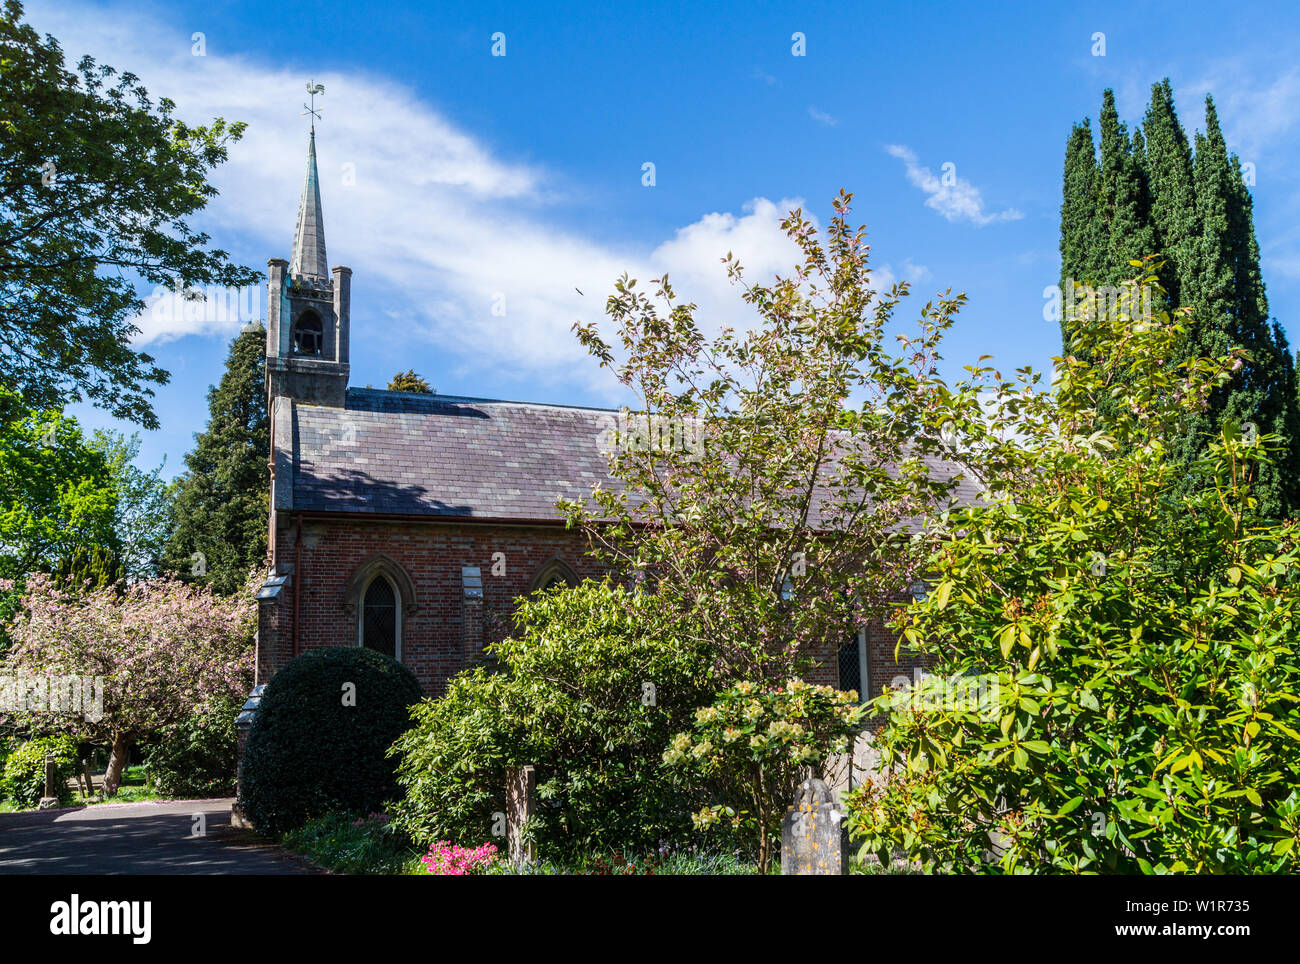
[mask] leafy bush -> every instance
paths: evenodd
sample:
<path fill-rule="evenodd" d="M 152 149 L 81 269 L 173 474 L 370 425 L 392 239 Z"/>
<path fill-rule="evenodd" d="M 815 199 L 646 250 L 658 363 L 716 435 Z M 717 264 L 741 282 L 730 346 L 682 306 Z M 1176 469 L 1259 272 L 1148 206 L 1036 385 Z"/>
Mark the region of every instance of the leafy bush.
<path fill-rule="evenodd" d="M 59 801 L 64 804 L 71 803 L 72 796 L 66 781 L 75 774 L 79 765 L 76 743 L 68 736 L 49 736 L 32 739 L 18 745 L 6 758 L 0 782 L 0 795 L 10 798 L 24 807 L 36 807 L 44 796 L 45 784 L 45 758 L 47 753 L 54 754 L 55 772 L 55 788 Z"/>
<path fill-rule="evenodd" d="M 387 656 L 361 647 L 332 647 L 309 651 L 291 661 L 272 678 L 264 693 L 249 734 L 244 765 L 241 803 L 247 817 L 259 828 L 276 834 L 299 826 L 307 819 L 334 810 L 360 812 L 379 810 L 394 793 L 393 762 L 385 755 L 396 738 L 411 725 L 409 708 L 421 698 L 421 687 L 408 669 Z"/>
<path fill-rule="evenodd" d="M 694 731 L 678 733 L 662 756 L 667 765 L 703 775 L 723 801 L 704 807 L 692 818 L 699 828 L 730 824 L 757 854 L 760 872 L 767 872 L 774 840 L 779 839 L 781 818 L 796 792 L 804 768 L 821 769 L 830 753 L 845 752 L 859 731 L 862 712 L 855 693 L 793 679 L 781 687 L 774 688 L 743 682 L 720 693 L 713 704 L 696 711 Z"/>
<path fill-rule="evenodd" d="M 199 799 L 232 795 L 235 791 L 237 766 L 237 735 L 235 720 L 242 706 L 242 701 L 226 696 L 217 699 L 207 708 L 163 729 L 147 756 L 146 771 L 148 783 L 160 794 L 167 797 Z"/>
<path fill-rule="evenodd" d="M 691 787 L 661 766 L 660 757 L 670 735 L 688 723 L 693 708 L 712 697 L 705 643 L 683 642 L 666 622 L 653 595 L 587 581 L 579 586 L 534 595 L 522 601 L 516 617 L 517 636 L 490 647 L 502 672 L 479 669 L 453 678 L 444 697 L 423 702 L 413 713 L 416 724 L 393 748 L 400 755 L 399 778 L 407 793 L 394 809 L 396 818 L 422 846 L 441 840 L 473 846 L 492 835 L 495 813 L 504 812 L 506 767 L 532 764 L 537 770 L 539 808 L 530 830 L 543 858 L 558 859 L 585 852 L 652 847 L 660 840 L 689 832 L 689 812 L 698 802 Z"/>
<path fill-rule="evenodd" d="M 1300 853 L 1300 580 L 1300 527 L 1266 524 L 1256 516 L 1252 485 L 1273 438 L 1228 422 L 1210 443 L 1208 458 L 1191 464 L 1175 462 L 1165 441 L 1204 409 L 1211 388 L 1224 383 L 1241 360 L 1188 358 L 1184 329 L 1163 313 L 1137 324 L 1122 316 L 1081 327 L 1069 358 L 1059 359 L 1055 394 L 999 386 L 987 413 L 992 426 L 1008 430 L 999 450 L 1008 471 L 989 486 L 989 500 L 953 514 L 949 539 L 933 559 L 936 585 L 924 602 L 901 609 L 896 623 L 908 642 L 936 659 L 936 680 L 878 699 L 876 708 L 890 717 L 875 741 L 883 760 L 881 778 L 848 795 L 850 831 L 885 863 L 897 849 L 929 870 L 948 872 L 1061 873 L 1222 873 L 1295 872 Z"/>

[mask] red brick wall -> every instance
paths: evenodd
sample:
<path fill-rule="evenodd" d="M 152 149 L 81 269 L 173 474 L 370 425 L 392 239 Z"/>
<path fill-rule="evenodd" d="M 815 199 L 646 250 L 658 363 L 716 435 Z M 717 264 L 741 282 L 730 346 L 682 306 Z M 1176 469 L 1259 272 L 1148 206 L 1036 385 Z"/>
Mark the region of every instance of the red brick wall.
<path fill-rule="evenodd" d="M 441 695 L 448 679 L 468 666 L 490 640 L 502 637 L 516 598 L 528 592 L 538 571 L 554 558 L 564 561 L 579 578 L 599 576 L 603 570 L 585 554 L 583 537 L 560 527 L 496 525 L 308 518 L 304 519 L 299 572 L 291 577 L 279 603 L 263 604 L 259 626 L 258 682 L 264 683 L 293 656 L 294 579 L 300 577 L 298 651 L 324 646 L 357 645 L 357 615 L 347 613 L 344 603 L 347 587 L 358 568 L 378 552 L 402 565 L 414 586 L 418 611 L 413 615 L 402 614 L 401 657 L 429 695 Z M 898 675 L 910 678 L 921 660 L 904 653 L 894 660 L 895 634 L 879 622 L 869 628 L 867 638 L 870 696 L 875 696 Z M 829 644 L 809 676 L 810 682 L 838 686 L 838 662 Z M 296 526 L 281 526 L 276 555 L 282 566 L 296 560 Z M 465 599 L 461 568 L 476 565 L 482 574 L 483 597 L 480 603 Z M 493 553 L 504 553 L 505 575 L 493 575 Z"/>
<path fill-rule="evenodd" d="M 358 619 L 343 608 L 347 587 L 357 569 L 376 553 L 383 553 L 402 566 L 414 585 L 418 612 L 401 615 L 401 657 L 430 695 L 440 695 L 448 679 L 463 669 L 491 638 L 500 638 L 503 629 L 494 629 L 493 615 L 507 620 L 517 597 L 527 592 L 540 568 L 559 557 L 581 578 L 600 575 L 601 569 L 582 553 L 584 543 L 579 535 L 559 527 L 502 526 L 458 523 L 378 522 L 351 519 L 325 520 L 305 519 L 299 565 L 278 606 L 278 617 L 271 632 L 280 645 L 266 647 L 264 666 L 266 678 L 291 658 L 295 578 L 300 578 L 298 651 L 324 646 L 357 645 Z M 480 604 L 465 599 L 461 569 L 467 565 L 480 567 L 484 595 Z M 295 561 L 295 527 L 285 526 L 276 558 L 286 562 Z M 504 553 L 505 575 L 493 575 L 494 553 Z"/>
<path fill-rule="evenodd" d="M 908 651 L 905 646 L 899 649 L 897 659 L 894 652 L 898 642 L 898 633 L 886 627 L 882 621 L 869 626 L 867 636 L 868 658 L 870 671 L 869 682 L 871 697 L 880 696 L 886 685 L 893 685 L 896 678 L 903 677 L 909 686 L 915 679 L 916 672 L 927 668 L 927 661 L 919 655 Z"/>

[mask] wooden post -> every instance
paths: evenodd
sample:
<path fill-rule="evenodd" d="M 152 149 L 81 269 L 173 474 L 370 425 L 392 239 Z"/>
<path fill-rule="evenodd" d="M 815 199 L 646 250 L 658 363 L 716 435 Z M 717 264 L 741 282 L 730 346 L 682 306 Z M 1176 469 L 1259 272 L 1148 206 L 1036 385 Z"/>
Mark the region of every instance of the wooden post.
<path fill-rule="evenodd" d="M 506 772 L 507 822 L 508 857 L 512 864 L 518 866 L 535 863 L 535 846 L 532 842 L 525 843 L 523 837 L 524 827 L 534 814 L 536 781 L 535 770 L 532 764 L 520 767 L 509 767 Z"/>

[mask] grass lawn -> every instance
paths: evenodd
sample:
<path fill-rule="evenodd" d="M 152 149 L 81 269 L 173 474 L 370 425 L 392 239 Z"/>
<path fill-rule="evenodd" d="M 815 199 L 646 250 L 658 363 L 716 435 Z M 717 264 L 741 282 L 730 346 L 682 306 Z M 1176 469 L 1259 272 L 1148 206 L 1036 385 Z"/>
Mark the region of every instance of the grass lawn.
<path fill-rule="evenodd" d="M 103 803 L 127 803 L 167 799 L 149 788 L 146 782 L 144 765 L 124 767 L 122 783 L 116 795 L 110 798 L 103 798 L 98 794 L 87 796 L 82 793 L 74 794 L 74 802 L 78 805 L 91 805 Z"/>
<path fill-rule="evenodd" d="M 116 795 L 110 798 L 103 798 L 98 794 L 87 795 L 80 790 L 81 782 L 77 782 L 78 790 L 73 793 L 71 802 L 66 806 L 87 806 L 107 803 L 118 804 L 169 799 L 158 794 L 147 786 L 143 764 L 124 768 L 123 781 Z M 11 799 L 0 799 L 0 812 L 21 812 L 35 808 L 24 808 Z"/>

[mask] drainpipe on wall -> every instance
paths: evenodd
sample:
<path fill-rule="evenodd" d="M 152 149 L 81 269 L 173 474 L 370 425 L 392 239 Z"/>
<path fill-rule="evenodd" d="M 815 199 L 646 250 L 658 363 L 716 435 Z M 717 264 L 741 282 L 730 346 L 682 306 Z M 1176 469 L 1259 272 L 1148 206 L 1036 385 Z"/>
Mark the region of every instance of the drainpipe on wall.
<path fill-rule="evenodd" d="M 301 565 L 302 530 L 302 516 L 300 512 L 296 519 L 295 556 L 293 578 L 294 584 L 293 641 L 293 655 L 295 659 L 299 654 L 299 626 L 300 604 L 300 589 L 302 580 Z"/>

